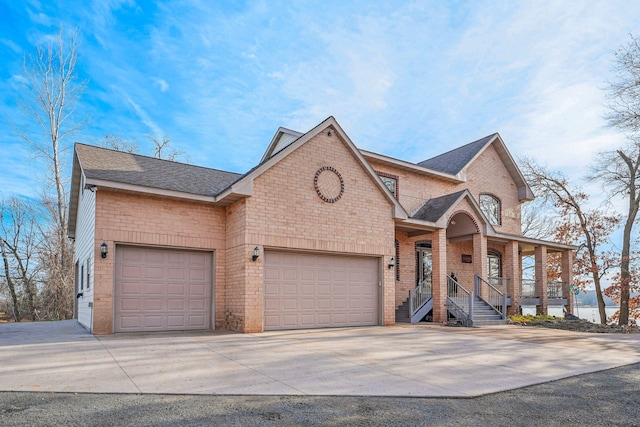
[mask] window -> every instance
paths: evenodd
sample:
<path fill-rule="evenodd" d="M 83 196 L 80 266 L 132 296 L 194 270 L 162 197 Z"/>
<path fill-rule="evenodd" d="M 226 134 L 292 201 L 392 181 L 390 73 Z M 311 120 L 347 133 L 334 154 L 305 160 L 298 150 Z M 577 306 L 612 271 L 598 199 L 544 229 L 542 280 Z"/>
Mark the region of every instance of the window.
<path fill-rule="evenodd" d="M 84 265 L 81 265 L 80 280 L 80 290 L 83 290 L 84 288 Z"/>
<path fill-rule="evenodd" d="M 86 285 L 87 289 L 90 289 L 90 278 L 91 272 L 90 274 L 91 268 L 90 270 L 91 262 L 91 258 L 88 258 L 86 264 Z"/>
<path fill-rule="evenodd" d="M 493 249 L 488 249 L 487 254 L 488 276 L 490 279 L 502 277 L 502 267 L 501 254 Z"/>
<path fill-rule="evenodd" d="M 491 195 L 487 194 L 481 194 L 479 199 L 480 201 L 480 207 L 482 211 L 492 225 L 501 225 L 501 203 L 499 199 Z"/>
<path fill-rule="evenodd" d="M 397 192 L 398 188 L 398 176 L 382 172 L 376 172 L 382 181 L 393 195 L 397 198 L 398 194 Z"/>

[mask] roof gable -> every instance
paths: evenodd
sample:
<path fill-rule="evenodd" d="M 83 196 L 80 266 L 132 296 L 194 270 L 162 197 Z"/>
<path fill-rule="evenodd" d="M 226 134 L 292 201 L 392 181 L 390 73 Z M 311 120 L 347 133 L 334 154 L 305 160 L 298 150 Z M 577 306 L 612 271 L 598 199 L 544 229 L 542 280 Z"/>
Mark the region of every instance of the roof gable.
<path fill-rule="evenodd" d="M 356 159 L 360 166 L 364 169 L 387 199 L 393 206 L 393 217 L 399 219 L 405 219 L 408 215 L 398 201 L 391 193 L 340 126 L 334 117 L 330 116 L 308 132 L 300 136 L 275 153 L 273 149 L 277 147 L 278 132 L 272 141 L 270 148 L 265 155 L 261 163 L 233 184 L 220 195 L 220 199 L 224 198 L 225 194 L 232 194 L 236 188 L 241 188 L 252 187 L 253 180 L 269 169 L 274 166 L 281 160 L 294 151 L 322 132 L 326 132 L 330 135 L 336 134 L 347 147 Z"/>
<path fill-rule="evenodd" d="M 517 187 L 519 200 L 532 200 L 534 196 L 532 191 L 526 182 L 522 173 L 507 148 L 504 142 L 498 133 L 493 134 L 440 155 L 418 163 L 419 166 L 436 170 L 445 173 L 457 176 L 462 180 L 466 180 L 466 175 L 469 165 L 481 155 L 489 146 L 493 146 Z"/>
<path fill-rule="evenodd" d="M 285 148 L 296 140 L 303 135 L 302 133 L 288 129 L 280 126 L 276 132 L 262 158 L 260 162 L 261 164 L 280 151 Z"/>
<path fill-rule="evenodd" d="M 481 219 L 485 228 L 485 234 L 495 234 L 495 231 L 481 210 L 480 207 L 469 191 L 465 189 L 457 192 L 434 198 L 428 200 L 413 213 L 410 218 L 431 223 L 440 228 L 447 228 L 450 215 L 454 212 L 463 200 L 467 200 L 477 217 Z"/>

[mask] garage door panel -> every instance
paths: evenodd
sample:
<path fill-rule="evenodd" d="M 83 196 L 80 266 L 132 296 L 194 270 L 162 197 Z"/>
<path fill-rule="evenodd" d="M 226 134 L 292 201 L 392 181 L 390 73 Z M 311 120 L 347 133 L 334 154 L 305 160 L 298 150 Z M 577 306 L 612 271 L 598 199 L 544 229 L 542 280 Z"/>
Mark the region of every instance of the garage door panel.
<path fill-rule="evenodd" d="M 160 315 L 145 315 L 142 317 L 143 323 L 140 327 L 145 327 L 149 328 L 158 329 L 163 327 L 163 320 L 167 317 Z"/>
<path fill-rule="evenodd" d="M 138 279 L 142 277 L 143 275 L 142 268 L 141 270 L 140 266 L 134 265 L 129 265 L 131 266 L 122 267 L 120 271 L 120 274 L 123 279 Z"/>
<path fill-rule="evenodd" d="M 186 307 L 185 300 L 183 299 L 179 299 L 169 298 L 167 301 L 167 310 L 174 311 L 184 311 Z M 190 309 L 193 303 L 193 302 L 189 301 Z"/>
<path fill-rule="evenodd" d="M 189 310 L 192 311 L 204 311 L 206 310 L 205 301 L 200 299 L 193 299 L 189 300 Z M 183 310 L 184 308 L 184 301 L 183 303 Z"/>
<path fill-rule="evenodd" d="M 116 247 L 116 273 L 114 327 L 115 332 L 138 331 L 183 330 L 188 329 L 207 329 L 211 327 L 212 275 L 211 253 L 166 249 L 120 246 Z"/>
<path fill-rule="evenodd" d="M 289 268 L 287 269 L 283 269 L 281 272 L 281 278 L 284 280 L 297 280 L 298 278 L 298 274 L 297 276 L 298 271 L 294 269 Z"/>
<path fill-rule="evenodd" d="M 264 330 L 347 326 L 376 325 L 378 317 L 378 260 L 373 258 L 265 251 L 264 282 Z"/>
<path fill-rule="evenodd" d="M 140 311 L 140 310 L 142 306 L 139 299 L 135 298 L 122 298 L 119 302 L 119 306 L 121 311 Z"/>
<path fill-rule="evenodd" d="M 161 295 L 165 293 L 166 293 L 166 285 L 158 283 L 147 283 L 145 287 L 145 285 L 141 285 L 138 292 L 136 292 L 140 294 L 153 295 Z M 144 286 L 144 289 L 141 288 Z"/>
<path fill-rule="evenodd" d="M 206 277 L 206 272 L 204 269 L 196 268 L 192 268 L 192 269 L 188 271 L 190 281 L 204 281 Z"/>
<path fill-rule="evenodd" d="M 164 309 L 165 309 L 165 307 L 164 300 L 159 298 L 145 298 L 143 301 L 143 307 L 144 311 L 160 311 Z"/>
<path fill-rule="evenodd" d="M 182 327 L 186 326 L 185 323 L 185 316 L 183 315 L 170 315 L 168 316 L 167 317 L 167 326 L 170 327 Z"/>
<path fill-rule="evenodd" d="M 190 315 L 189 318 L 189 322 L 188 326 L 191 328 L 197 328 L 199 329 L 206 328 L 206 322 L 207 324 L 206 316 L 202 315 Z"/>
<path fill-rule="evenodd" d="M 138 295 L 143 292 L 142 291 L 141 287 L 142 289 L 143 284 L 136 282 L 124 282 L 119 285 L 119 293 L 123 295 Z"/>

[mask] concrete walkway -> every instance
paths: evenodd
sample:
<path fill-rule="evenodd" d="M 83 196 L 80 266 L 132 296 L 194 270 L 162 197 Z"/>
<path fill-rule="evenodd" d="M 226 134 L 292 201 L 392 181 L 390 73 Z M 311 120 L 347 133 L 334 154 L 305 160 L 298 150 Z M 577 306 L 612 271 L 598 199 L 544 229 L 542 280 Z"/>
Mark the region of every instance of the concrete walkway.
<path fill-rule="evenodd" d="M 226 332 L 120 334 L 94 338 L 74 321 L 40 323 L 0 324 L 0 391 L 27 391 L 125 393 L 265 395 L 326 395 L 468 397 L 512 389 L 576 375 L 640 362 L 640 335 L 586 334 L 547 329 L 506 325 L 480 328 L 455 328 L 432 325 L 311 330 L 242 334 Z"/>

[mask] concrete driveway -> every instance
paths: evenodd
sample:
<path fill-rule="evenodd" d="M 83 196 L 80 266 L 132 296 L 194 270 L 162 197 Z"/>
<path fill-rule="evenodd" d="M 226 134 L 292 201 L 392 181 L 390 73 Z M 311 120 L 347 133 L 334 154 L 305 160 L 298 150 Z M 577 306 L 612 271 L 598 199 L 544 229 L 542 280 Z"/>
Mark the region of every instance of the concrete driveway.
<path fill-rule="evenodd" d="M 457 328 L 432 325 L 311 330 L 242 334 L 224 332 L 123 334 L 99 337 L 92 336 L 74 321 L 0 324 L 0 391 L 41 391 L 64 392 L 193 394 L 272 395 L 428 396 L 437 397 L 471 397 L 536 384 L 576 375 L 640 362 L 640 335 L 586 334 L 510 325 L 478 328 Z"/>

